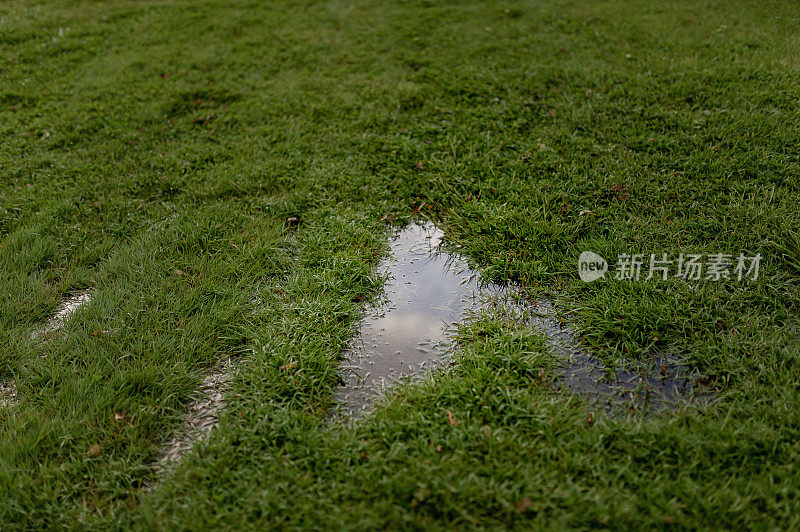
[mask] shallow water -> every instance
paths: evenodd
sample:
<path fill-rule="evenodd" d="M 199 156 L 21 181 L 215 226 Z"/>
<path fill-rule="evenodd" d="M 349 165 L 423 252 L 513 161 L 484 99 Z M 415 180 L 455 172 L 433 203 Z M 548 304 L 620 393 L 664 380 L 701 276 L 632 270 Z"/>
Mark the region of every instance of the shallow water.
<path fill-rule="evenodd" d="M 524 302 L 512 296 L 512 289 L 481 282 L 477 273 L 469 268 L 463 258 L 442 249 L 443 232 L 431 224 L 410 224 L 396 234 L 391 247 L 391 256 L 379 265 L 380 272 L 387 276 L 384 301 L 368 310 L 358 327 L 358 332 L 352 345 L 344 354 L 343 381 L 337 396 L 341 414 L 358 417 L 369 411 L 374 402 L 389 385 L 408 379 L 415 379 L 436 368 L 447 364 L 453 349 L 452 334 L 455 325 L 490 305 L 502 305 L 521 322 L 537 329 L 544 335 L 551 351 L 563 357 L 563 363 L 554 377 L 554 387 L 567 389 L 591 401 L 608 406 L 634 409 L 663 410 L 691 402 L 705 402 L 711 395 L 693 385 L 694 376 L 672 358 L 656 357 L 646 366 L 619 368 L 610 371 L 582 345 L 573 327 L 560 315 L 554 302 L 547 298 Z"/>
<path fill-rule="evenodd" d="M 558 388 L 565 388 L 601 406 L 618 407 L 636 410 L 661 411 L 692 403 L 704 406 L 713 400 L 713 390 L 697 383 L 697 376 L 672 356 L 661 355 L 642 363 L 619 367 L 610 370 L 581 343 L 573 326 L 559 316 L 554 303 L 549 298 L 531 302 L 527 314 L 531 316 L 528 321 L 544 334 L 551 351 L 563 357 L 564 365 L 559 368 L 554 386 Z"/>
<path fill-rule="evenodd" d="M 32 332 L 30 336 L 33 339 L 41 339 L 46 341 L 55 333 L 60 330 L 73 314 L 91 301 L 92 293 L 92 289 L 86 289 L 82 291 L 65 297 L 62 301 L 56 308 L 53 315 L 42 327 Z M 0 382 L 0 408 L 10 407 L 18 402 L 17 390 L 13 382 Z"/>
<path fill-rule="evenodd" d="M 345 353 L 344 376 L 345 383 L 338 396 L 343 412 L 354 416 L 365 411 L 387 386 L 407 378 L 413 378 L 447 362 L 452 349 L 450 332 L 455 324 L 477 309 L 499 288 L 490 286 L 479 287 L 478 275 L 467 267 L 465 260 L 441 250 L 443 232 L 431 224 L 424 225 L 412 224 L 398 232 L 391 246 L 391 256 L 379 265 L 380 272 L 388 276 L 383 304 L 369 309 L 359 325 L 359 332 L 351 348 Z"/>

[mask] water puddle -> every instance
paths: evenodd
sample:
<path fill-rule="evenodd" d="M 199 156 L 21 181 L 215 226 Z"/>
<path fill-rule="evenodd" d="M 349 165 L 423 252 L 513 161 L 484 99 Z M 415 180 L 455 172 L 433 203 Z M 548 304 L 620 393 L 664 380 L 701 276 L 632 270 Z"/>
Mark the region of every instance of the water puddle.
<path fill-rule="evenodd" d="M 213 429 L 219 424 L 219 413 L 224 407 L 228 384 L 242 358 L 233 356 L 225 360 L 205 376 L 186 409 L 187 415 L 182 425 L 162 448 L 157 458 L 149 464 L 156 475 L 160 475 L 176 464 L 189 453 L 197 443 L 207 438 Z M 257 295 L 250 299 L 254 313 L 265 307 L 265 303 L 261 297 Z M 146 486 L 146 491 L 152 490 L 154 483 Z"/>
<path fill-rule="evenodd" d="M 69 318 L 78 310 L 86 305 L 91 301 L 92 293 L 92 289 L 87 289 L 67 297 L 58 305 L 53 316 L 47 322 L 42 328 L 33 332 L 31 336 L 33 339 L 42 337 L 46 338 L 61 329 Z"/>
<path fill-rule="evenodd" d="M 479 285 L 478 275 L 469 269 L 464 260 L 440 250 L 444 232 L 430 224 L 410 224 L 397 234 L 391 246 L 391 256 L 380 264 L 379 271 L 388 276 L 383 304 L 369 309 L 359 325 L 359 332 L 353 345 L 344 354 L 343 378 L 345 383 L 339 391 L 338 398 L 342 413 L 353 416 L 363 415 L 386 387 L 408 378 L 415 378 L 446 363 L 452 350 L 450 334 L 453 325 L 481 306 L 491 294 L 498 291 L 497 287 Z"/>
<path fill-rule="evenodd" d="M 178 461 L 186 455 L 197 442 L 205 439 L 218 423 L 218 414 L 224 405 L 224 393 L 235 364 L 234 359 L 228 359 L 204 378 L 195 396 L 187 408 L 188 414 L 181 428 L 167 443 L 162 450 L 158 458 L 150 464 L 151 469 L 159 473 Z"/>
<path fill-rule="evenodd" d="M 531 325 L 544 334 L 551 351 L 562 356 L 564 363 L 559 369 L 554 384 L 556 388 L 569 390 L 598 404 L 629 409 L 661 410 L 692 402 L 703 402 L 710 394 L 696 386 L 694 376 L 673 360 L 662 357 L 651 361 L 651 368 L 616 368 L 609 372 L 601 362 L 589 354 L 568 322 L 558 315 L 558 310 L 550 298 L 520 303 L 518 298 L 511 297 L 511 289 L 481 282 L 477 273 L 469 268 L 463 259 L 442 249 L 443 232 L 432 224 L 410 224 L 396 234 L 391 247 L 391 256 L 380 264 L 379 271 L 386 275 L 385 298 L 382 304 L 371 307 L 361 321 L 353 344 L 344 354 L 342 385 L 337 394 L 340 414 L 353 417 L 362 417 L 389 386 L 402 381 L 417 379 L 429 371 L 447 364 L 453 351 L 452 332 L 456 324 L 490 305 L 502 305 L 523 323 Z"/>
<path fill-rule="evenodd" d="M 552 299 L 540 299 L 530 303 L 530 323 L 544 334 L 551 351 L 561 356 L 565 363 L 558 371 L 554 386 L 560 389 L 566 389 L 595 403 L 599 406 L 618 407 L 628 410 L 664 411 L 688 404 L 704 406 L 713 400 L 715 391 L 698 375 L 692 372 L 673 356 L 657 356 L 644 363 L 609 369 L 598 359 L 591 355 L 579 339 L 573 326 L 560 316 Z"/>

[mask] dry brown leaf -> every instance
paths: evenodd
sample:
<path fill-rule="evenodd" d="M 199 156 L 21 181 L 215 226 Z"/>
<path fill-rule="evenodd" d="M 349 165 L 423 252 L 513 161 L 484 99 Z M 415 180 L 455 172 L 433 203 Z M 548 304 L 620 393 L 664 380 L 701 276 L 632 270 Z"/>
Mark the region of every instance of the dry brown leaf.
<path fill-rule="evenodd" d="M 531 502 L 527 497 L 523 497 L 521 500 L 516 503 L 516 506 L 519 512 L 522 513 L 526 512 L 529 507 L 530 507 L 532 503 Z"/>
<path fill-rule="evenodd" d="M 458 422 L 455 417 L 450 410 L 447 410 L 448 421 L 450 425 L 454 427 L 458 425 Z"/>
<path fill-rule="evenodd" d="M 88 453 L 87 453 L 89 457 L 96 457 L 101 455 L 101 449 L 99 445 L 98 444 L 94 444 L 89 448 Z"/>

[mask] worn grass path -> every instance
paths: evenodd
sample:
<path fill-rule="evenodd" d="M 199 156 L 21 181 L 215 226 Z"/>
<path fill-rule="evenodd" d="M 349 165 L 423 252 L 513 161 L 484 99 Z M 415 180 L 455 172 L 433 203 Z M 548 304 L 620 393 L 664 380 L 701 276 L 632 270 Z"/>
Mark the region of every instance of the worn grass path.
<path fill-rule="evenodd" d="M 0 4 L 0 384 L 14 383 L 17 403 L 0 409 L 0 528 L 396 527 L 577 527 L 797 528 L 800 523 L 800 348 L 798 319 L 800 270 L 800 15 L 794 2 L 604 1 L 412 2 L 12 1 Z M 580 322 L 582 337 L 609 365 L 674 352 L 722 390 L 712 407 L 660 416 L 609 416 L 543 380 L 558 363 L 538 335 L 495 315 L 462 330 L 458 366 L 423 385 L 398 391 L 373 416 L 354 426 L 328 426 L 341 353 L 366 302 L 381 290 L 374 266 L 387 249 L 385 220 L 401 223 L 419 215 L 435 219 L 489 279 L 512 279 L 532 292 L 555 291 Z M 757 282 L 579 282 L 575 262 L 586 248 L 612 259 L 621 253 L 762 253 L 762 276 Z M 152 490 L 149 464 L 182 421 L 186 403 L 211 368 L 232 355 L 241 359 L 218 430 Z M 94 298 L 49 339 L 33 337 L 65 296 L 90 287 Z"/>

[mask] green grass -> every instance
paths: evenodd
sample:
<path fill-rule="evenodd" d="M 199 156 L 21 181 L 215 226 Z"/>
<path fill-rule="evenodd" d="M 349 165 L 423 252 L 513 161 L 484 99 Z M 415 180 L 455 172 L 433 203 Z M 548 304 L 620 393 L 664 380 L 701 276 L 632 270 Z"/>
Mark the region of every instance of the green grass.
<path fill-rule="evenodd" d="M 0 528 L 327 528 L 564 527 L 797 528 L 800 523 L 800 322 L 800 62 L 799 11 L 792 1 L 714 2 L 653 0 L 450 2 L 113 2 L 13 0 L 0 5 L 0 378 L 17 386 L 19 403 L 0 412 Z M 583 338 L 608 365 L 674 352 L 722 389 L 713 406 L 657 416 L 610 416 L 542 380 L 558 363 L 538 335 L 495 314 L 461 330 L 457 367 L 387 397 L 375 414 L 357 424 L 329 424 L 340 356 L 367 301 L 381 290 L 375 266 L 388 247 L 384 218 L 397 222 L 432 217 L 489 279 L 514 281 L 533 293 L 554 290 L 579 323 Z M 579 282 L 576 259 L 587 248 L 611 259 L 621 253 L 762 253 L 764 275 L 756 282 Z M 241 360 L 218 430 L 150 492 L 150 463 L 181 421 L 187 401 L 211 367 L 233 354 Z M 95 298 L 48 342 L 31 338 L 65 295 L 91 286 Z M 284 226 L 290 215 L 303 220 L 297 229 Z"/>

